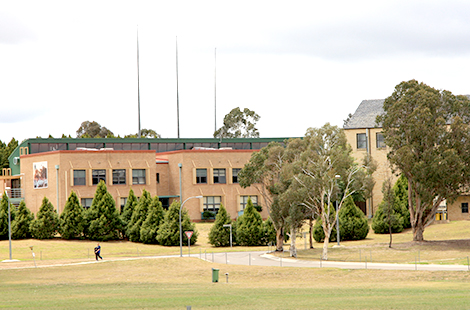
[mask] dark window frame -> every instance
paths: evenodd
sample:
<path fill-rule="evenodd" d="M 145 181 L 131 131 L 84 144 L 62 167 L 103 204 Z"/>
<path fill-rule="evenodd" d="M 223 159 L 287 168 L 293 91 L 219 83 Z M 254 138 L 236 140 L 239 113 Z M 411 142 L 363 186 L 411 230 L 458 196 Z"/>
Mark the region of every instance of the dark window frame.
<path fill-rule="evenodd" d="M 468 202 L 463 202 L 465 203 L 461 203 L 461 207 L 462 213 L 469 213 L 468 204 Z"/>
<path fill-rule="evenodd" d="M 113 169 L 112 174 L 113 181 L 113 185 L 126 185 L 127 183 L 127 176 L 126 169 Z M 122 173 L 123 171 L 123 176 L 122 174 L 120 175 L 117 173 Z"/>
<path fill-rule="evenodd" d="M 219 210 L 222 203 L 222 197 L 220 196 L 204 196 L 203 199 L 203 211 L 208 211 L 213 212 L 217 214 Z"/>
<path fill-rule="evenodd" d="M 93 169 L 92 172 L 92 185 L 98 185 L 101 180 L 103 180 L 106 185 L 106 169 Z"/>
<path fill-rule="evenodd" d="M 232 168 L 232 182 L 233 184 L 237 184 L 239 183 L 238 174 L 242 169 L 243 168 Z"/>
<path fill-rule="evenodd" d="M 214 168 L 213 171 L 213 183 L 216 184 L 226 184 L 226 169 L 224 168 Z"/>
<path fill-rule="evenodd" d="M 74 169 L 73 172 L 73 185 L 76 186 L 86 186 L 86 169 Z M 80 172 L 84 173 L 84 176 L 76 176 L 76 172 Z"/>
<path fill-rule="evenodd" d="M 383 134 L 381 133 L 376 133 L 376 148 L 384 148 L 386 147 Z"/>
<path fill-rule="evenodd" d="M 197 168 L 196 171 L 196 183 L 199 184 L 207 184 L 207 169 L 205 168 Z M 202 173 L 203 172 L 205 173 Z"/>
<path fill-rule="evenodd" d="M 146 169 L 132 169 L 132 184 L 135 185 L 145 185 L 146 183 Z M 143 172 L 143 175 L 134 175 L 136 174 L 133 174 L 138 172 Z"/>
<path fill-rule="evenodd" d="M 366 133 L 357 133 L 356 136 L 356 143 L 357 149 L 367 149 L 367 137 Z"/>

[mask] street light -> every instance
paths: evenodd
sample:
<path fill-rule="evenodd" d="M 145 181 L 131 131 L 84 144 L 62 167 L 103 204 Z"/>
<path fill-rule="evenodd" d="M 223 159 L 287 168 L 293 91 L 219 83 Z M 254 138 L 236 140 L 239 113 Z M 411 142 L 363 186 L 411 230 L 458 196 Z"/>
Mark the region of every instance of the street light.
<path fill-rule="evenodd" d="M 12 261 L 12 254 L 11 237 L 11 219 L 10 202 L 10 198 L 8 194 L 8 190 L 10 190 L 10 187 L 6 187 L 5 189 L 5 193 L 7 197 L 8 203 L 8 219 L 9 243 L 9 260 Z"/>
<path fill-rule="evenodd" d="M 340 234 L 339 217 L 339 210 L 338 201 L 336 200 L 336 212 L 337 236 L 337 245 L 340 246 Z M 335 179 L 338 180 L 341 176 L 339 175 L 335 175 Z"/>
<path fill-rule="evenodd" d="M 180 240 L 180 257 L 182 257 L 182 231 L 181 216 L 181 212 L 184 205 L 188 200 L 198 198 L 204 198 L 201 196 L 193 196 L 188 198 L 181 204 L 179 212 L 179 222 Z"/>
<path fill-rule="evenodd" d="M 230 227 L 230 246 L 232 249 L 232 224 L 224 224 L 223 227 Z"/>

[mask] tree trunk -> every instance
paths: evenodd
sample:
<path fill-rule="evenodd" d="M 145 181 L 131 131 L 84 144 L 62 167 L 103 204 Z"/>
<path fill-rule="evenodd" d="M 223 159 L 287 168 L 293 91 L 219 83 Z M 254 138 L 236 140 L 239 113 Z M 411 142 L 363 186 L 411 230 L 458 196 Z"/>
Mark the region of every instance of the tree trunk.
<path fill-rule="evenodd" d="M 276 251 L 279 252 L 283 252 L 284 237 L 283 228 L 278 228 L 280 229 L 276 230 Z"/>
<path fill-rule="evenodd" d="M 413 231 L 413 241 L 423 241 L 424 239 L 423 235 L 424 233 L 424 223 L 423 225 L 422 221 L 417 221 L 416 225 L 412 227 Z"/>
<path fill-rule="evenodd" d="M 391 221 L 389 221 L 389 233 L 390 237 L 389 248 L 393 247 L 392 246 L 392 234 Z"/>
<path fill-rule="evenodd" d="M 291 237 L 290 235 L 291 241 L 289 250 L 290 254 L 290 257 L 297 257 L 296 242 L 297 229 L 293 227 L 291 227 Z"/>
<path fill-rule="evenodd" d="M 309 220 L 309 239 L 310 249 L 311 249 L 315 248 L 313 246 L 313 220 L 311 217 Z"/>
<path fill-rule="evenodd" d="M 330 233 L 326 231 L 325 236 L 322 255 L 322 260 L 328 260 L 328 249 Z"/>

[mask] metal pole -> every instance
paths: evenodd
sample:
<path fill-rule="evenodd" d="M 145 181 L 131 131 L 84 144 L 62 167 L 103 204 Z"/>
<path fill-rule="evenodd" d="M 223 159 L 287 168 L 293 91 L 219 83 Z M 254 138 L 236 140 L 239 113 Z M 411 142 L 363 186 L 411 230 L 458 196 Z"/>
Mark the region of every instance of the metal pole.
<path fill-rule="evenodd" d="M 339 217 L 338 204 L 337 207 L 336 220 L 337 224 L 336 222 L 337 230 L 337 245 L 340 246 L 340 232 L 339 221 Z"/>
<path fill-rule="evenodd" d="M 188 257 L 190 257 L 190 238 L 188 238 Z"/>
<path fill-rule="evenodd" d="M 137 27 L 137 71 L 138 89 L 138 138 L 141 138 L 141 128 L 140 109 L 140 84 L 139 59 L 139 49 L 138 30 L 138 25 Z"/>
<path fill-rule="evenodd" d="M 7 189 L 9 189 L 8 187 L 5 191 L 8 201 L 8 216 L 9 234 L 9 256 L 10 262 L 12 259 L 12 254 L 11 237 L 11 216 L 10 203 L 10 199 L 8 194 Z"/>
<path fill-rule="evenodd" d="M 178 66 L 178 49 L 177 36 L 176 39 L 176 81 L 177 99 L 177 138 L 180 138 L 180 134 L 179 117 L 179 91 Z"/>

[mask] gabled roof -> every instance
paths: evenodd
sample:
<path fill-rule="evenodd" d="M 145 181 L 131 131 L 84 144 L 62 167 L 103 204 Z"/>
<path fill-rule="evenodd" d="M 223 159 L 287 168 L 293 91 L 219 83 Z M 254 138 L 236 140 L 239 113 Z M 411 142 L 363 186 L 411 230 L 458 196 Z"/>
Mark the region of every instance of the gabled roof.
<path fill-rule="evenodd" d="M 345 129 L 371 128 L 381 127 L 376 125 L 376 116 L 383 114 L 383 107 L 384 99 L 377 99 L 373 100 L 363 100 L 355 112 L 343 127 Z"/>

